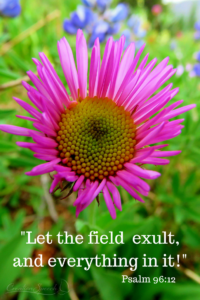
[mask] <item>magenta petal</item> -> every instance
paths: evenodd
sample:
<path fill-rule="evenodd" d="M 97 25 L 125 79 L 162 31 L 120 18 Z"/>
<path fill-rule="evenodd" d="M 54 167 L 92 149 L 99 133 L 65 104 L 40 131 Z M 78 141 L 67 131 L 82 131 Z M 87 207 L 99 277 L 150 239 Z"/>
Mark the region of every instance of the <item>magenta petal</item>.
<path fill-rule="evenodd" d="M 35 176 L 51 172 L 54 170 L 54 166 L 62 160 L 59 158 L 58 158 L 54 160 L 53 161 L 42 164 L 35 167 L 29 172 L 26 173 L 26 175 Z"/>
<path fill-rule="evenodd" d="M 52 193 L 53 192 L 55 188 L 61 180 L 60 178 L 61 177 L 57 175 L 59 174 L 55 175 L 54 174 L 54 179 L 51 185 L 49 192 Z"/>
<path fill-rule="evenodd" d="M 68 94 L 62 82 L 54 69 L 52 65 L 47 58 L 44 53 L 39 53 L 41 60 L 45 67 L 48 71 L 50 75 L 54 81 L 55 84 L 59 92 L 59 94 L 61 97 L 61 102 L 65 104 L 67 108 L 70 103 L 70 99 Z"/>
<path fill-rule="evenodd" d="M 112 194 L 114 203 L 119 210 L 122 211 L 122 207 L 121 198 L 120 194 L 118 190 L 111 182 L 107 181 L 107 186 L 110 191 Z"/>
<path fill-rule="evenodd" d="M 39 134 L 39 132 L 34 132 L 29 130 L 30 134 L 31 138 L 32 136 L 33 141 L 39 144 L 40 145 L 45 146 L 50 148 L 54 148 L 58 146 L 57 142 L 53 139 L 48 137 L 41 137 Z"/>
<path fill-rule="evenodd" d="M 94 193 L 97 188 L 98 184 L 98 183 L 96 180 L 95 182 L 85 189 L 84 193 L 83 193 L 79 196 L 78 197 L 75 201 L 73 205 L 75 206 L 81 203 L 82 204 L 84 204 L 91 200 L 89 199 L 94 199 L 93 196 Z"/>
<path fill-rule="evenodd" d="M 76 182 L 73 188 L 73 191 L 77 191 L 80 187 L 83 182 L 85 177 L 83 176 L 85 175 L 81 175 Z"/>
<path fill-rule="evenodd" d="M 147 164 L 160 165 L 164 165 L 169 164 L 170 161 L 166 159 L 157 158 L 153 157 L 148 157 L 150 158 L 146 158 L 141 161 L 143 164 Z"/>
<path fill-rule="evenodd" d="M 138 177 L 133 174 L 129 172 L 124 170 L 121 170 L 117 172 L 117 176 L 119 177 L 131 185 L 136 185 L 141 186 L 141 188 L 148 192 L 150 190 L 150 186 L 144 181 Z"/>
<path fill-rule="evenodd" d="M 141 161 L 142 160 L 151 155 L 151 152 L 152 154 L 154 150 L 150 147 L 145 149 L 147 151 L 140 151 L 140 150 L 136 152 L 135 156 L 133 159 L 132 158 L 130 162 L 133 163 L 140 163 Z M 143 150 L 142 148 L 141 150 Z"/>
<path fill-rule="evenodd" d="M 13 97 L 14 100 L 28 112 L 34 117 L 39 120 L 41 119 L 41 114 L 33 107 L 27 103 L 17 98 Z"/>
<path fill-rule="evenodd" d="M 181 151 L 155 151 L 150 155 L 153 157 L 166 157 L 173 156 L 177 155 L 181 153 Z"/>
<path fill-rule="evenodd" d="M 68 43 L 66 39 L 67 38 L 62 38 L 58 43 L 58 50 L 62 68 L 68 85 L 71 92 L 72 97 L 75 101 L 78 97 L 78 87 L 79 89 L 78 81 L 78 77 L 76 68 L 73 55 L 71 48 Z"/>
<path fill-rule="evenodd" d="M 25 128 L 12 125 L 0 125 L 0 130 L 4 131 L 5 132 L 17 135 L 24 136 L 30 136 L 30 130 Z"/>
<path fill-rule="evenodd" d="M 112 199 L 110 195 L 106 186 L 106 184 L 103 189 L 103 193 L 106 204 L 112 218 L 113 219 L 117 218 L 116 217 L 116 213 L 114 205 L 112 201 Z"/>
<path fill-rule="evenodd" d="M 152 137 L 153 137 L 157 135 L 158 135 L 158 134 L 162 129 L 165 124 L 164 121 L 163 123 L 155 127 L 155 129 L 144 137 L 140 142 L 136 144 L 135 149 L 139 149 L 150 143 L 151 145 L 152 143 L 151 141 Z"/>
<path fill-rule="evenodd" d="M 60 165 L 56 165 L 55 168 L 56 171 L 59 172 L 66 172 L 71 171 L 71 168 Z"/>
<path fill-rule="evenodd" d="M 130 163 L 126 163 L 125 166 L 129 171 L 129 172 L 133 173 L 137 176 L 139 176 L 146 179 L 154 179 L 158 178 L 161 174 L 155 171 L 147 170 L 143 169 L 140 167 L 134 164 Z M 153 157 L 153 154 L 152 155 Z"/>
<path fill-rule="evenodd" d="M 66 172 L 61 172 L 59 173 L 60 177 L 65 179 L 65 180 L 69 182 L 73 182 L 77 180 L 78 179 L 78 175 L 77 177 L 74 172 L 70 172 L 70 171 L 68 172 L 64 171 Z"/>
<path fill-rule="evenodd" d="M 192 105 L 188 105 L 177 109 L 166 115 L 163 119 L 170 119 L 178 115 L 183 113 L 196 107 L 196 104 L 190 104 Z"/>
<path fill-rule="evenodd" d="M 115 90 L 117 83 L 117 79 L 119 71 L 120 65 L 120 61 L 122 54 L 124 48 L 125 40 L 124 36 L 122 36 L 117 43 L 116 41 L 114 47 L 115 47 L 114 51 L 115 61 L 113 71 L 111 75 L 111 79 L 109 91 L 108 98 L 113 99 L 114 97 Z M 130 60 L 130 57 L 129 58 Z"/>
<path fill-rule="evenodd" d="M 52 100 L 49 93 L 48 92 L 41 81 L 38 78 L 32 71 L 28 71 L 27 74 L 31 80 L 34 84 L 38 91 L 44 96 L 51 101 L 52 101 Z"/>
<path fill-rule="evenodd" d="M 121 84 L 124 79 L 124 78 L 127 73 L 130 66 L 133 61 L 134 56 L 135 52 L 135 44 L 133 43 L 131 43 L 126 50 L 123 56 L 120 64 L 115 87 L 115 94 L 113 95 L 116 95 Z"/>
<path fill-rule="evenodd" d="M 44 154 L 35 153 L 33 156 L 37 158 L 42 160 L 49 161 L 55 160 L 56 156 Z"/>
<path fill-rule="evenodd" d="M 100 64 L 99 58 L 98 51 L 96 46 L 94 46 L 92 50 L 90 66 L 89 83 L 89 97 L 94 97 L 96 94 L 96 88 L 98 79 Z"/>
<path fill-rule="evenodd" d="M 130 187 L 128 183 L 123 180 L 124 179 L 117 177 L 119 176 L 115 177 L 109 176 L 111 177 L 109 177 L 111 181 L 115 184 L 120 185 L 134 198 L 139 201 L 144 203 L 144 200 Z"/>
<path fill-rule="evenodd" d="M 91 182 L 90 188 L 86 190 L 85 195 L 84 193 L 84 197 L 81 202 L 81 205 L 86 205 L 88 202 L 88 205 L 95 199 L 94 194 L 94 193 L 98 186 L 98 182 L 96 181 L 92 183 Z"/>
<path fill-rule="evenodd" d="M 37 123 L 33 123 L 33 125 L 34 127 L 47 135 L 56 137 L 57 135 L 57 133 L 55 131 L 48 127 L 44 125 Z"/>
<path fill-rule="evenodd" d="M 113 39 L 111 36 L 108 40 L 106 45 L 104 54 L 101 66 L 100 72 L 98 85 L 97 90 L 97 96 L 100 97 L 101 97 L 102 92 L 104 84 L 104 80 L 106 75 L 106 71 L 108 67 L 109 61 L 109 59 L 111 51 L 113 44 Z"/>
<path fill-rule="evenodd" d="M 84 36 L 82 31 L 80 29 L 77 31 L 76 46 L 76 53 L 77 61 L 78 75 L 79 89 L 80 93 L 80 97 L 83 99 L 86 97 L 87 93 L 87 79 L 88 63 L 88 59 L 87 44 Z"/>
<path fill-rule="evenodd" d="M 16 117 L 26 120 L 34 122 L 35 122 L 39 121 L 33 118 L 19 115 L 16 115 Z"/>

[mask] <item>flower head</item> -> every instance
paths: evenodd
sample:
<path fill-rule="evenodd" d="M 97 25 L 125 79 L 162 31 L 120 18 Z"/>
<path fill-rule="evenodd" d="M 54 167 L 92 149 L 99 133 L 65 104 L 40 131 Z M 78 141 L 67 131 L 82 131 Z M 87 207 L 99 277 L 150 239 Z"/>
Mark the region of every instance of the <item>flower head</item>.
<path fill-rule="evenodd" d="M 162 6 L 159 4 L 155 4 L 157 5 L 153 5 L 151 11 L 153 15 L 158 15 L 162 13 Z"/>
<path fill-rule="evenodd" d="M 200 77 L 200 51 L 199 51 L 195 53 L 194 52 L 193 58 L 197 60 L 197 64 L 196 62 L 193 66 L 191 64 L 189 71 L 188 69 L 189 73 L 189 77 Z"/>
<path fill-rule="evenodd" d="M 85 6 L 78 6 L 76 10 L 71 14 L 70 19 L 65 19 L 63 25 L 65 31 L 70 34 L 76 34 L 79 29 L 83 29 L 88 35 L 88 46 L 91 47 L 94 45 L 96 38 L 99 38 L 99 43 L 103 42 L 113 35 L 118 33 L 120 29 L 120 22 L 126 19 L 128 15 L 129 11 L 128 5 L 123 3 L 119 3 L 115 8 L 111 9 L 109 7 L 112 1 L 104 0 L 84 0 L 82 1 Z"/>
<path fill-rule="evenodd" d="M 177 66 L 176 76 L 179 77 L 183 74 L 185 69 L 183 65 L 182 66 L 181 64 Z"/>
<path fill-rule="evenodd" d="M 76 34 L 78 29 L 80 28 L 81 29 L 85 28 L 87 29 L 89 27 L 94 23 L 96 16 L 88 7 L 83 6 L 79 5 L 81 6 L 78 6 L 76 11 L 71 14 L 71 18 L 69 20 L 67 19 L 64 20 L 63 26 L 64 30 L 70 34 Z"/>
<path fill-rule="evenodd" d="M 197 21 L 194 26 L 194 28 L 198 31 L 200 31 L 200 21 Z"/>
<path fill-rule="evenodd" d="M 196 54 L 195 52 L 195 58 L 199 63 L 200 61 L 200 52 L 199 50 Z"/>
<path fill-rule="evenodd" d="M 87 87 L 88 57 L 86 41 L 81 30 L 77 30 L 76 55 L 77 69 L 73 56 L 72 51 L 66 39 L 62 38 L 58 43 L 58 50 L 62 68 L 70 91 L 70 96 L 45 54 L 40 53 L 41 62 L 34 58 L 41 81 L 31 70 L 28 74 L 36 89 L 24 82 L 24 86 L 28 92 L 28 96 L 36 108 L 19 99 L 14 99 L 33 117 L 17 116 L 32 121 L 36 131 L 10 125 L 1 125 L 0 130 L 14 134 L 31 137 L 35 143 L 23 142 L 16 142 L 19 146 L 28 148 L 35 152 L 34 156 L 46 162 L 33 168 L 27 175 L 33 176 L 56 171 L 50 190 L 51 193 L 61 181 L 67 181 L 72 183 L 74 191 L 78 191 L 78 196 L 74 203 L 77 215 L 91 203 L 102 191 L 107 206 L 112 218 L 116 217 L 115 208 L 122 210 L 120 195 L 117 186 L 122 186 L 136 200 L 144 202 L 140 195 L 147 195 L 151 187 L 142 179 L 154 179 L 161 175 L 157 171 L 146 170 L 144 164 L 162 165 L 168 164 L 169 160 L 162 157 L 177 155 L 181 151 L 160 151 L 168 145 L 154 145 L 175 137 L 181 133 L 183 119 L 169 121 L 174 117 L 196 106 L 190 105 L 176 109 L 183 101 L 177 101 L 165 107 L 178 92 L 178 88 L 172 89 L 172 84 L 168 85 L 156 94 L 154 93 L 176 72 L 171 65 L 167 66 L 168 58 L 165 59 L 155 67 L 156 58 L 147 64 L 148 55 L 145 56 L 136 68 L 144 47 L 144 45 L 134 57 L 135 46 L 132 42 L 123 54 L 125 39 L 122 35 L 119 41 L 114 42 L 112 38 L 108 40 L 101 63 L 99 40 L 95 41 L 91 56 L 89 80 L 89 88 Z"/>
<path fill-rule="evenodd" d="M 107 11 L 105 15 L 108 19 L 109 21 L 114 23 L 122 21 L 127 18 L 129 11 L 129 9 L 127 5 L 123 3 L 119 3 L 114 9 L 111 9 Z"/>
<path fill-rule="evenodd" d="M 19 15 L 21 11 L 21 7 L 19 1 L 20 0 L 1 0 L 0 3 L 0 15 L 5 17 L 9 17 L 11 18 L 15 17 Z"/>
<path fill-rule="evenodd" d="M 143 39 L 146 35 L 146 30 L 142 27 L 144 27 L 144 25 L 140 17 L 136 15 L 132 15 L 128 20 L 127 22 L 128 28 L 125 29 L 122 33 L 122 35 L 124 35 L 126 39 L 125 42 L 125 48 L 126 48 L 134 41 L 136 49 L 139 49 L 144 43 Z"/>
<path fill-rule="evenodd" d="M 170 48 L 173 52 L 176 48 L 177 50 L 177 42 L 174 40 L 172 40 L 170 44 Z"/>
<path fill-rule="evenodd" d="M 194 39 L 196 40 L 200 40 L 200 31 L 196 31 L 194 34 Z"/>
<path fill-rule="evenodd" d="M 198 63 L 194 65 L 193 70 L 192 72 L 194 76 L 200 77 L 200 63 Z"/>
<path fill-rule="evenodd" d="M 195 40 L 199 40 L 200 38 L 200 21 L 197 21 L 194 26 L 195 31 L 196 30 L 194 34 L 194 38 Z"/>

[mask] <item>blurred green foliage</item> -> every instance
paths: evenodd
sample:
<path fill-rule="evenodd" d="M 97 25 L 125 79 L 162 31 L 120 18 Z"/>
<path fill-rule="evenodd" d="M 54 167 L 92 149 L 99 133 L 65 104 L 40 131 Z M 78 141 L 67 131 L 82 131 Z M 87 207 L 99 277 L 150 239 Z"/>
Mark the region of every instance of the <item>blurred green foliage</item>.
<path fill-rule="evenodd" d="M 104 201 L 100 198 L 100 206 L 89 207 L 81 213 L 79 218 L 75 221 L 74 214 L 74 208 L 70 203 L 74 200 L 60 200 L 59 191 L 55 195 L 55 207 L 59 218 L 55 223 L 50 215 L 45 197 L 45 186 L 40 177 L 28 177 L 24 173 L 41 162 L 33 156 L 31 151 L 17 147 L 16 141 L 29 141 L 29 138 L 13 136 L 8 134 L 0 133 L 0 167 L 1 171 L 0 182 L 0 264 L 1 268 L 0 283 L 0 289 L 1 299 L 35 300 L 50 299 L 97 299 L 107 300 L 111 299 L 120 300 L 125 299 L 158 300 L 200 300 L 200 286 L 193 280 L 200 272 L 200 167 L 200 122 L 199 118 L 200 104 L 200 78 L 190 78 L 186 70 L 180 77 L 172 76 L 173 87 L 179 87 L 180 91 L 175 99 L 184 99 L 184 104 L 197 103 L 197 108 L 185 114 L 184 128 L 181 135 L 169 141 L 168 150 L 183 150 L 179 156 L 171 158 L 169 166 L 157 167 L 152 168 L 161 172 L 162 176 L 156 180 L 151 182 L 151 191 L 144 204 L 138 203 L 134 200 L 124 191 L 120 190 L 124 204 L 122 212 L 117 212 L 117 220 L 112 220 L 106 208 Z M 62 21 L 79 4 L 78 0 L 71 1 L 51 0 L 47 2 L 22 0 L 22 15 L 15 19 L 0 19 L 0 39 L 1 47 L 12 40 L 55 9 L 59 9 L 61 16 L 43 26 L 38 31 L 31 31 L 29 36 L 0 57 L 0 85 L 25 76 L 28 69 L 35 71 L 35 67 L 31 60 L 32 56 L 38 58 L 38 52 L 44 51 L 53 63 L 59 75 L 64 83 L 64 77 L 61 71 L 56 45 L 57 40 L 63 36 Z M 35 268 L 16 268 L 12 266 L 14 257 L 37 257 L 40 252 L 45 257 L 92 257 L 103 254 L 111 258 L 114 254 L 125 258 L 140 257 L 145 253 L 161 262 L 164 253 L 175 257 L 179 253 L 187 253 L 187 259 L 181 261 L 182 268 L 146 268 L 139 266 L 136 272 L 128 275 L 133 276 L 158 277 L 162 275 L 166 277 L 176 277 L 178 283 L 138 284 L 122 283 L 122 274 L 126 274 L 127 270 L 123 268 L 97 268 L 93 267 L 88 271 L 78 268 L 57 267 L 50 269 L 47 265 L 39 270 Z M 181 64 L 185 67 L 187 63 L 194 63 L 193 53 L 200 49 L 200 44 L 193 42 L 193 31 L 184 31 L 177 41 L 177 47 L 175 51 L 170 50 L 171 33 L 164 26 L 159 34 L 152 28 L 147 37 L 147 46 L 144 54 L 149 52 L 150 59 L 157 57 L 159 63 L 166 56 L 170 56 L 170 63 L 176 67 Z M 79 233 L 87 236 L 90 230 L 98 230 L 100 234 L 105 234 L 112 230 L 115 235 L 123 231 L 125 245 L 89 245 L 85 243 L 81 245 L 57 245 L 55 237 L 58 232 L 64 230 L 74 233 Z M 12 88 L 0 90 L 0 123 L 32 128 L 29 122 L 15 117 L 16 114 L 25 114 L 19 106 L 12 99 L 12 95 L 28 101 L 25 91 L 20 85 Z M 167 245 L 134 245 L 131 239 L 134 234 L 160 234 L 163 230 L 173 233 L 179 242 L 179 246 Z M 20 230 L 32 230 L 34 234 L 50 232 L 54 237 L 54 245 L 46 246 L 26 245 L 24 237 L 20 235 Z M 35 288 L 39 285 L 46 289 L 61 285 L 61 281 L 68 282 L 69 291 L 63 294 L 57 287 L 53 293 L 31 293 L 28 288 Z M 67 36 L 74 52 L 75 50 L 75 37 Z M 9 287 L 13 282 L 15 289 L 9 292 Z M 195 275 L 187 276 L 187 268 Z M 23 292 L 19 292 L 20 287 L 28 287 Z"/>

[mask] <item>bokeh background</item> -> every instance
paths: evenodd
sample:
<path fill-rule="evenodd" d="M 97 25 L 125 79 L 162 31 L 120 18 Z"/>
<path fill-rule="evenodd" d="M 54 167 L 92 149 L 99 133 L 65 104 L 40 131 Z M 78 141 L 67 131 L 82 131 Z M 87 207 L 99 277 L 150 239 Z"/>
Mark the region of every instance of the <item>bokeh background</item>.
<path fill-rule="evenodd" d="M 126 5 L 117 6 L 119 1 L 99 1 L 98 8 L 88 8 L 90 0 L 67 0 L 29 1 L 21 0 L 21 14 L 18 6 L 13 14 L 14 5 L 19 1 L 1 1 L 12 2 L 8 8 L 1 8 L 0 27 L 0 123 L 27 127 L 31 128 L 28 121 L 14 117 L 25 113 L 11 97 L 15 96 L 29 102 L 25 91 L 20 83 L 22 79 L 28 81 L 26 70 L 36 71 L 31 57 L 38 57 L 38 52 L 43 51 L 54 65 L 61 79 L 65 82 L 58 56 L 56 43 L 61 37 L 66 36 L 75 54 L 75 30 L 82 25 L 90 47 L 94 37 L 99 34 L 102 41 L 101 48 L 103 54 L 106 39 L 111 35 L 117 40 L 123 32 L 127 37 L 126 43 L 134 41 L 138 47 L 145 42 L 146 46 L 143 56 L 149 52 L 149 60 L 157 56 L 158 62 L 169 56 L 171 64 L 177 68 L 177 73 L 170 80 L 174 87 L 181 88 L 175 100 L 184 99 L 184 105 L 196 103 L 197 108 L 184 114 L 184 128 L 181 135 L 169 141 L 168 150 L 182 150 L 181 154 L 171 159 L 168 166 L 153 167 L 162 173 L 161 177 L 151 183 L 151 191 L 144 204 L 138 203 L 124 191 L 120 190 L 123 201 L 123 211 L 117 213 L 117 220 L 112 220 L 102 199 L 100 206 L 88 207 L 76 220 L 73 204 L 75 195 L 62 199 L 68 193 L 57 191 L 53 196 L 48 193 L 51 179 L 48 175 L 29 177 L 23 174 L 41 162 L 29 150 L 20 148 L 16 145 L 16 141 L 29 141 L 28 138 L 18 137 L 0 132 L 0 278 L 0 299 L 37 300 L 71 299 L 116 300 L 129 299 L 152 300 L 200 300 L 200 149 L 200 33 L 200 1 L 175 1 L 139 0 L 129 0 L 122 2 Z M 144 268 L 140 265 L 135 273 L 126 268 L 92 268 L 88 271 L 78 268 L 61 267 L 49 268 L 47 262 L 49 257 L 92 257 L 103 253 L 112 258 L 114 253 L 121 257 L 141 257 L 145 253 L 151 257 L 156 257 L 160 263 L 164 253 L 174 257 L 178 254 L 187 253 L 187 259 L 180 260 L 180 267 L 168 268 Z M 85 242 L 81 245 L 57 245 L 55 236 L 58 232 L 64 230 L 74 234 L 80 233 L 86 236 L 90 230 L 98 230 L 100 234 L 123 231 L 125 245 L 89 245 Z M 179 246 L 167 245 L 133 245 L 131 239 L 134 234 L 161 234 L 163 230 L 173 233 L 179 242 Z M 130 276 L 176 277 L 177 283 L 139 284 L 121 283 L 123 274 Z M 40 233 L 44 234 L 48 231 L 55 237 L 52 245 L 25 245 L 26 239 L 20 235 L 21 230 L 32 230 L 35 236 Z M 14 257 L 29 257 L 36 258 L 39 254 L 43 254 L 45 268 L 14 268 L 11 263 Z M 90 23 L 89 15 L 87 9 L 95 11 L 98 24 Z M 67 293 L 63 294 L 58 290 L 64 279 L 68 284 Z M 39 285 L 46 289 L 46 293 L 37 291 Z M 12 282 L 15 290 L 10 291 L 8 287 Z M 83 4 L 84 8 L 76 8 Z"/>

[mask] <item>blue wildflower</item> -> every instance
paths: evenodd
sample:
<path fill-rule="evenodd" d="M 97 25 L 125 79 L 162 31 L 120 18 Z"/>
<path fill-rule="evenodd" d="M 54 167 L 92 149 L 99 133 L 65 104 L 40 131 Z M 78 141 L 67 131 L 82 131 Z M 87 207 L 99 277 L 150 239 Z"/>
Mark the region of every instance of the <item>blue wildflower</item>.
<path fill-rule="evenodd" d="M 72 35 L 76 34 L 78 29 L 74 25 L 71 21 L 72 20 L 65 19 L 63 25 L 63 29 L 68 33 Z"/>
<path fill-rule="evenodd" d="M 0 15 L 5 17 L 9 17 L 13 18 L 18 16 L 20 14 L 21 10 L 21 8 L 19 0 L 0 0 Z"/>
<path fill-rule="evenodd" d="M 130 45 L 131 41 L 131 33 L 130 29 L 124 29 L 126 30 L 122 31 L 121 35 L 124 35 L 125 39 L 125 43 L 124 47 L 125 49 Z"/>
<path fill-rule="evenodd" d="M 120 29 L 121 26 L 120 23 L 113 23 L 115 24 L 110 24 L 109 28 L 107 32 L 108 35 L 113 35 L 118 33 Z"/>
<path fill-rule="evenodd" d="M 146 29 L 145 31 L 142 27 L 142 23 L 141 19 L 137 16 L 135 15 L 133 15 L 128 19 L 127 24 L 129 28 L 125 29 L 122 33 L 125 37 L 126 38 L 125 43 L 125 48 L 127 48 L 131 42 L 135 42 L 135 44 L 136 48 L 140 48 L 144 43 L 143 39 L 146 35 Z"/>
<path fill-rule="evenodd" d="M 96 4 L 96 0 L 82 0 L 83 4 L 88 7 L 94 7 Z"/>
<path fill-rule="evenodd" d="M 172 51 L 176 49 L 177 47 L 177 42 L 174 40 L 172 40 L 170 44 L 170 48 Z"/>
<path fill-rule="evenodd" d="M 103 11 L 109 6 L 112 1 L 113 0 L 96 0 L 98 8 Z"/>
<path fill-rule="evenodd" d="M 193 68 L 193 72 L 194 72 L 196 76 L 200 77 L 200 64 L 195 64 Z"/>
<path fill-rule="evenodd" d="M 78 6 L 76 11 L 71 14 L 70 19 L 71 20 L 65 19 L 64 22 L 63 27 L 65 31 L 69 33 L 70 34 L 76 34 L 76 33 L 79 28 L 84 29 L 94 21 L 95 17 L 94 13 L 88 8 L 83 6 Z"/>
<path fill-rule="evenodd" d="M 200 40 L 200 31 L 196 31 L 194 34 L 194 39 L 196 40 Z"/>
<path fill-rule="evenodd" d="M 72 12 L 69 19 L 64 19 L 63 27 L 66 32 L 70 34 L 75 34 L 79 28 L 85 30 L 89 35 L 89 47 L 92 47 L 96 38 L 98 37 L 100 42 L 106 41 L 108 37 L 118 33 L 121 26 L 120 22 L 127 18 L 129 11 L 127 4 L 120 3 L 113 9 L 107 9 L 112 0 L 82 0 L 83 5 L 77 7 L 76 11 Z"/>
<path fill-rule="evenodd" d="M 101 20 L 97 22 L 94 26 L 92 32 L 92 34 L 89 41 L 89 47 L 91 47 L 93 46 L 95 41 L 98 36 L 99 39 L 100 44 L 101 42 L 105 41 L 106 37 L 106 35 L 110 27 L 109 23 L 108 23 L 104 21 Z"/>
<path fill-rule="evenodd" d="M 200 21 L 197 21 L 194 26 L 194 28 L 198 31 L 200 31 Z"/>
<path fill-rule="evenodd" d="M 200 52 L 199 50 L 196 54 L 196 60 L 200 62 Z"/>
<path fill-rule="evenodd" d="M 144 38 L 146 35 L 146 30 L 142 29 L 142 24 L 141 20 L 138 16 L 132 15 L 129 19 L 127 23 L 127 24 L 133 31 L 135 35 L 139 38 Z"/>
<path fill-rule="evenodd" d="M 118 22 L 122 21 L 127 18 L 129 11 L 128 6 L 125 4 L 121 3 L 117 5 L 116 8 L 113 9 L 109 11 L 108 16 L 110 22 Z"/>

